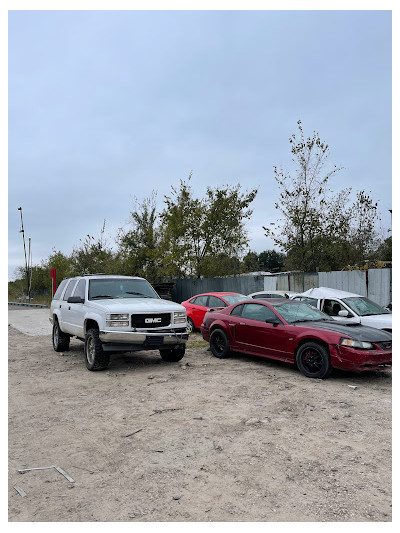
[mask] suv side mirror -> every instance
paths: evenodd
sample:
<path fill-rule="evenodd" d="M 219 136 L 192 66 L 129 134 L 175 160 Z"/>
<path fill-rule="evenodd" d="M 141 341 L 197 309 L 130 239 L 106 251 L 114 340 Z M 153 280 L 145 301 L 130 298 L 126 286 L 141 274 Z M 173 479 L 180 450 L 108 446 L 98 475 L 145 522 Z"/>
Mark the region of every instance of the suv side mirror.
<path fill-rule="evenodd" d="M 343 317 L 348 317 L 353 316 L 346 310 L 340 310 L 338 314 L 338 316 Z"/>
<path fill-rule="evenodd" d="M 82 305 L 85 301 L 84 298 L 82 298 L 78 296 L 72 296 L 68 298 L 67 303 L 82 303 Z"/>

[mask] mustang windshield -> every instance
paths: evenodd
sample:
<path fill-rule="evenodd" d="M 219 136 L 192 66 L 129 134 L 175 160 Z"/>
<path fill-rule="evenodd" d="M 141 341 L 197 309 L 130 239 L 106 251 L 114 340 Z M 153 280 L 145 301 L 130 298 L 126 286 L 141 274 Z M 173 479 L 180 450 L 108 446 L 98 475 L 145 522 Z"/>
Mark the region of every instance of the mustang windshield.
<path fill-rule="evenodd" d="M 377 304 L 365 297 L 350 297 L 342 299 L 350 308 L 350 309 L 360 316 L 367 316 L 385 314 L 390 314 L 390 312 L 381 307 Z"/>
<path fill-rule="evenodd" d="M 109 278 L 105 279 L 91 279 L 89 282 L 89 300 L 117 298 L 159 298 L 159 296 L 150 284 L 146 280 L 123 278 Z"/>
<path fill-rule="evenodd" d="M 310 305 L 303 302 L 293 301 L 283 304 L 271 304 L 275 309 L 277 313 L 281 315 L 284 320 L 289 323 L 293 323 L 311 321 L 315 321 L 330 320 L 329 316 Z"/>

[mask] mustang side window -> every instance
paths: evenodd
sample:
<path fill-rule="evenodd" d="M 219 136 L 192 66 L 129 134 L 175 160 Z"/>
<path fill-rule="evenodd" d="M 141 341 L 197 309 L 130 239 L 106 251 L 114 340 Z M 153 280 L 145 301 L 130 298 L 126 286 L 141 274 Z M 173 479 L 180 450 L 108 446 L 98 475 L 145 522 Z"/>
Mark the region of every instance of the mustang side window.
<path fill-rule="evenodd" d="M 233 309 L 231 313 L 232 316 L 241 316 L 241 315 L 244 305 L 239 305 L 234 308 Z"/>
<path fill-rule="evenodd" d="M 244 318 L 265 322 L 270 320 L 276 318 L 275 313 L 266 306 L 259 304 L 244 304 L 244 308 L 241 316 Z"/>

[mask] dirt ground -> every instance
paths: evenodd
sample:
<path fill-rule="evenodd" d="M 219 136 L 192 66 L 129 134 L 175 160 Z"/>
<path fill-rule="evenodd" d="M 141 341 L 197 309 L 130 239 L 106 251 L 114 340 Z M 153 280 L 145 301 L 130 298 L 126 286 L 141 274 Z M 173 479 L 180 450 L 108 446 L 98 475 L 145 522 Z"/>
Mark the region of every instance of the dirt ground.
<path fill-rule="evenodd" d="M 335 371 L 328 380 L 306 379 L 292 366 L 237 354 L 221 361 L 213 357 L 199 334 L 192 335 L 184 359 L 178 363 L 164 363 L 156 352 L 114 355 L 107 371 L 89 373 L 83 363 L 83 343 L 72 339 L 70 351 L 60 354 L 53 351 L 50 336 L 27 336 L 9 326 L 9 522 L 98 521 L 107 522 L 216 521 L 237 522 L 391 521 L 391 370 L 361 374 Z M 18 473 L 19 469 L 57 465 L 75 481 L 69 481 L 54 468 Z"/>

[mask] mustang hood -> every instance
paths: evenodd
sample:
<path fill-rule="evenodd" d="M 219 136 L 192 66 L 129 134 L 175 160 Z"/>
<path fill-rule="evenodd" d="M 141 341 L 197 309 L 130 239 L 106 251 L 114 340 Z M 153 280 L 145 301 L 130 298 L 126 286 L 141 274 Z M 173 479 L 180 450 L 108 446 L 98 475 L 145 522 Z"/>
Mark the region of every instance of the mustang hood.
<path fill-rule="evenodd" d="M 388 332 L 371 327 L 351 324 L 345 325 L 332 320 L 324 322 L 316 321 L 303 322 L 294 324 L 299 327 L 311 327 L 324 330 L 334 331 L 344 336 L 348 336 L 356 340 L 372 342 L 382 342 L 392 340 L 392 335 Z"/>

